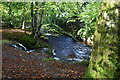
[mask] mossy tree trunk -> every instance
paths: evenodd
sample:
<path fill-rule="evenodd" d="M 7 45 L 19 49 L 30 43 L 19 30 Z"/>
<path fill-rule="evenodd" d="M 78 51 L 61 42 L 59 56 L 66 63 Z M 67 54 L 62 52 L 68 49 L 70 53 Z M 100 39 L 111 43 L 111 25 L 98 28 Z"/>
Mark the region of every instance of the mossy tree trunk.
<path fill-rule="evenodd" d="M 34 18 L 34 3 L 32 1 L 30 6 L 31 8 L 31 20 L 32 32 L 33 37 L 35 35 L 35 31 Z"/>
<path fill-rule="evenodd" d="M 38 22 L 40 23 L 38 24 L 37 25 L 35 33 L 35 36 L 34 36 L 37 42 L 40 36 L 41 36 L 40 29 L 42 25 L 43 21 L 44 11 L 44 6 L 46 2 L 42 2 L 40 5 L 38 2 L 38 6 L 39 5 L 41 9 L 39 15 L 40 13 L 40 20 Z"/>
<path fill-rule="evenodd" d="M 94 44 L 93 49 L 91 56 L 90 62 L 89 66 L 85 75 L 86 78 L 115 78 L 120 77 L 120 60 L 119 43 L 120 45 L 119 41 L 118 30 L 120 26 L 120 0 L 119 2 L 115 2 L 111 1 L 112 2 L 105 2 L 101 3 L 101 9 L 100 14 L 98 18 L 98 23 L 97 28 L 95 32 Z"/>

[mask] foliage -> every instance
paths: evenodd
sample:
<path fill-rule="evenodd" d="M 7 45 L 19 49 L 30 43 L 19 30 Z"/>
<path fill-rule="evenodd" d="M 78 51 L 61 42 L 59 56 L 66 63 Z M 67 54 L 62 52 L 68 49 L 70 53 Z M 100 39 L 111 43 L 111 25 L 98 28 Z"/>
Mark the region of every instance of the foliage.
<path fill-rule="evenodd" d="M 52 24 L 52 30 L 51 28 L 46 29 L 49 31 L 48 32 L 58 33 L 60 34 L 67 33 L 71 35 L 75 38 L 76 35 L 80 35 L 79 36 L 84 38 L 85 37 L 87 38 L 94 34 L 96 23 L 96 18 L 98 17 L 99 5 L 101 3 L 97 2 L 71 2 L 73 3 L 67 2 L 47 2 L 43 5 L 39 2 L 38 1 L 37 6 L 35 2 L 33 2 L 32 10 L 33 8 L 33 16 L 31 16 L 32 11 L 31 8 L 31 3 L 29 2 L 11 2 L 3 2 L 1 7 L 2 15 L 2 21 L 7 23 L 8 24 L 14 25 L 16 27 L 21 27 L 23 23 L 24 20 L 25 22 L 25 26 L 30 26 L 31 29 L 31 21 L 33 21 L 37 20 L 37 23 L 33 22 L 34 24 L 33 28 L 38 28 L 38 32 L 39 31 L 42 25 L 42 29 L 46 24 L 47 26 Z M 85 26 L 83 25 L 81 25 L 81 23 L 85 24 Z M 44 11 L 44 14 L 42 14 L 42 11 Z M 40 23 L 40 21 L 41 19 L 42 21 L 42 23 Z M 41 18 L 40 16 L 43 16 L 42 19 Z M 60 27 L 55 27 L 58 26 Z M 47 29 L 51 29 L 49 30 Z M 33 19 L 35 20 L 32 20 Z M 36 27 L 37 26 L 39 27 Z M 54 27 L 56 28 L 53 28 Z"/>
<path fill-rule="evenodd" d="M 59 3 L 60 2 L 56 3 L 52 3 L 48 2 L 47 4 L 46 2 L 45 8 L 45 12 L 46 16 L 44 16 L 44 22 L 42 22 L 46 24 L 50 23 L 51 24 L 52 23 L 57 25 L 62 28 L 66 31 L 68 32 L 66 33 L 69 33 L 73 31 L 68 31 L 69 29 L 69 25 L 67 25 L 74 21 L 75 23 L 76 19 L 72 18 L 77 15 L 76 14 L 80 13 L 80 9 L 79 8 L 81 7 L 82 3 L 69 3 L 65 2 Z M 76 25 L 74 25 L 74 27 L 72 26 L 73 29 Z M 70 7 L 73 6 L 75 7 Z"/>
<path fill-rule="evenodd" d="M 25 2 L 24 3 L 22 2 L 2 2 L 1 6 L 2 8 L 1 7 L 2 15 L 2 21 L 5 22 L 7 23 L 5 24 L 9 24 L 9 23 L 14 26 L 17 27 L 21 27 L 23 19 L 23 17 L 27 17 L 26 21 L 26 25 L 28 25 L 30 22 L 30 18 L 32 18 L 28 15 L 30 15 L 30 10 L 29 3 Z"/>
<path fill-rule="evenodd" d="M 81 35 L 79 36 L 84 38 L 87 37 L 87 38 L 94 34 L 96 23 L 97 18 L 99 13 L 100 4 L 101 3 L 97 2 L 92 3 L 94 2 L 90 3 L 87 5 L 86 6 L 86 7 L 81 8 L 84 10 L 80 13 L 82 14 L 79 14 L 79 19 L 81 19 L 81 21 L 85 22 L 85 24 L 84 28 L 82 28 L 78 31 L 77 35 Z"/>
<path fill-rule="evenodd" d="M 57 25 L 62 28 L 64 28 L 62 29 L 68 32 L 66 33 L 69 33 L 73 35 L 73 36 L 78 35 L 79 35 L 79 36 L 84 38 L 85 37 L 87 38 L 94 34 L 96 24 L 96 20 L 98 16 L 99 9 L 100 5 L 99 7 L 100 3 L 99 2 L 91 3 L 93 2 L 89 3 L 91 2 L 84 4 L 86 3 L 74 3 L 76 2 L 70 3 L 63 2 L 61 3 L 46 3 L 45 8 L 45 14 L 48 16 L 44 16 L 44 22 L 42 22 L 47 24 L 50 23 L 50 24 L 53 23 Z M 82 23 L 80 22 L 84 22 L 85 26 L 81 25 L 83 26 L 79 25 Z M 59 30 L 57 33 L 59 32 L 60 34 Z M 54 29 L 53 32 L 55 31 Z M 82 27 L 84 28 L 81 28 Z"/>
<path fill-rule="evenodd" d="M 64 34 L 65 34 L 65 32 L 62 28 L 55 24 L 45 24 L 41 26 L 41 32 L 44 36 L 45 35 L 48 33 L 52 35 L 57 36 Z"/>

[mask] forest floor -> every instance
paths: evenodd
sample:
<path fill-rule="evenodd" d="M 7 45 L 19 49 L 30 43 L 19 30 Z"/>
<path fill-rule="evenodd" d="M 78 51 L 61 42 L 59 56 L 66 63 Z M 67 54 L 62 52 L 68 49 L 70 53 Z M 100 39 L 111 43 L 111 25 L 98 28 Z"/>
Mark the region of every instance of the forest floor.
<path fill-rule="evenodd" d="M 34 52 L 28 53 L 19 49 L 15 48 L 5 44 L 3 44 L 2 47 L 2 78 L 82 78 L 86 71 L 87 66 L 85 65 L 83 65 L 79 63 L 71 63 L 70 65 L 70 63 L 54 60 L 43 60 L 49 55 L 47 54 L 38 53 Z M 25 31 L 21 30 L 7 29 L 0 29 L 0 32 L 4 33 L 7 32 L 7 33 L 10 32 L 19 32 L 23 33 Z M 7 40 L 7 38 L 4 38 L 4 34 L 2 40 Z M 37 59 L 36 57 L 37 55 Z"/>

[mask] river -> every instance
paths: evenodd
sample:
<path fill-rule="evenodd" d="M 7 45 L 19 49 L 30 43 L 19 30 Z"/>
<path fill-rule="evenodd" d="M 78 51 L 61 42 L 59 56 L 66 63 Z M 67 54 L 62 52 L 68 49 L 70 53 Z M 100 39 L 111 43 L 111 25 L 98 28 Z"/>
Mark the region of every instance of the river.
<path fill-rule="evenodd" d="M 90 47 L 86 45 L 81 42 L 77 42 L 75 41 L 71 38 L 64 35 L 57 37 L 53 36 L 49 35 L 51 36 L 48 36 L 48 42 L 52 49 L 53 49 L 52 53 L 53 52 L 55 56 L 54 59 L 68 61 L 80 61 L 89 60 L 90 58 L 91 51 L 92 51 L 91 47 Z"/>
<path fill-rule="evenodd" d="M 56 37 L 54 36 L 50 35 L 46 37 L 48 37 L 48 43 L 52 50 L 52 52 L 54 59 L 58 60 L 67 61 L 74 62 L 78 61 L 82 61 L 89 60 L 90 58 L 91 51 L 92 51 L 91 47 L 90 47 L 86 45 L 81 42 L 77 42 L 75 41 L 71 38 L 64 35 L 58 36 L 60 37 Z M 36 51 L 36 49 L 32 50 L 27 49 L 25 46 L 19 43 L 15 44 L 12 45 L 12 46 L 26 51 L 27 53 Z M 50 49 L 47 48 L 43 48 L 41 52 L 42 53 L 46 53 L 44 52 Z"/>

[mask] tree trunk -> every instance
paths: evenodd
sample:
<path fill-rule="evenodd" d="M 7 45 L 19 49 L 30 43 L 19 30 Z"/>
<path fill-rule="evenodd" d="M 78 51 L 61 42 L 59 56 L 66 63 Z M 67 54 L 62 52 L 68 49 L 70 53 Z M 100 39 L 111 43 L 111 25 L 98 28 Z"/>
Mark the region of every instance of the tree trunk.
<path fill-rule="evenodd" d="M 38 4 L 40 3 L 36 2 L 35 3 L 35 8 L 34 21 L 34 28 L 35 34 L 34 32 L 34 37 L 36 40 L 36 32 L 38 24 Z"/>
<path fill-rule="evenodd" d="M 118 49 L 120 45 L 119 41 L 118 30 L 120 26 L 120 1 L 118 2 L 114 2 L 110 1 L 112 2 L 102 3 L 101 6 L 101 11 L 98 19 L 98 23 L 97 28 L 95 33 L 94 44 L 92 52 L 89 66 L 85 75 L 86 78 L 115 78 L 120 77 L 120 54 L 118 50 Z"/>
<path fill-rule="evenodd" d="M 34 22 L 34 15 L 33 10 L 34 12 L 34 5 L 32 1 L 31 3 L 31 17 L 32 17 L 31 21 L 32 31 L 32 35 L 36 34 L 35 33 Z"/>
<path fill-rule="evenodd" d="M 35 35 L 35 39 L 37 40 L 41 34 L 40 35 L 40 30 L 43 20 L 44 10 L 42 9 L 40 14 L 40 18 L 39 25 L 37 25 Z M 41 6 L 41 8 L 43 8 L 45 3 L 44 1 Z"/>
<path fill-rule="evenodd" d="M 23 7 L 22 5 L 23 10 L 22 15 L 23 13 L 22 17 L 22 21 L 21 28 L 24 29 L 25 29 L 26 24 L 25 26 L 26 20 L 26 15 L 25 17 L 26 8 L 25 10 L 26 4 L 25 2 Z"/>
<path fill-rule="evenodd" d="M 22 24 L 22 29 L 25 29 L 25 17 L 23 17 Z"/>

